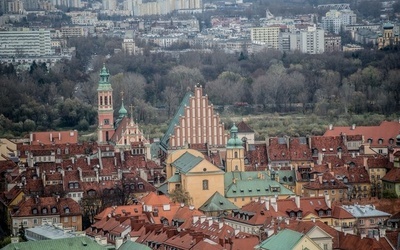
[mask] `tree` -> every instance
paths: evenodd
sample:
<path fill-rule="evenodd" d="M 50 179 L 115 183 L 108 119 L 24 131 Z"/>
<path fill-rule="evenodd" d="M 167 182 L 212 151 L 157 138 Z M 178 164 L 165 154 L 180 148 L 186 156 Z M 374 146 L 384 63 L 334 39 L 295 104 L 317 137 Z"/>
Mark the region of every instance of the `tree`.
<path fill-rule="evenodd" d="M 176 187 L 169 195 L 170 197 L 173 202 L 182 203 L 186 205 L 187 205 L 191 204 L 192 200 L 191 196 L 190 195 L 187 191 L 180 187 Z"/>

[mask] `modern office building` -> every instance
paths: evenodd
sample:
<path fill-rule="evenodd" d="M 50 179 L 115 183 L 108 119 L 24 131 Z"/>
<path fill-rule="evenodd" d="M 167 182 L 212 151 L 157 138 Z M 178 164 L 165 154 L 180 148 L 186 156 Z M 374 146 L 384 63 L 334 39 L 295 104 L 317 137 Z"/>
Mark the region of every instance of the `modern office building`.
<path fill-rule="evenodd" d="M 316 28 L 315 26 L 310 26 L 305 30 L 300 31 L 299 36 L 299 49 L 302 53 L 315 54 L 320 54 L 324 52 L 325 50 L 324 30 Z"/>
<path fill-rule="evenodd" d="M 33 56 L 44 56 L 53 54 L 51 47 L 50 30 L 40 29 L 34 30 L 26 28 L 21 29 L 14 29 L 6 31 L 0 31 L 0 57 L 10 57 Z"/>

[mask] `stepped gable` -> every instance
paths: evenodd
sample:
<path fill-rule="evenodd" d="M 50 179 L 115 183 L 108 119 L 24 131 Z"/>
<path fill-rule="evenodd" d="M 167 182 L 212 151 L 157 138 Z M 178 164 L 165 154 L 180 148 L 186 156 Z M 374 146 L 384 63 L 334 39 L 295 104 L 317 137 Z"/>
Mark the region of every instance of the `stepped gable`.
<path fill-rule="evenodd" d="M 166 132 L 160 141 L 160 148 L 166 153 L 170 150 L 180 149 L 192 144 L 206 144 L 207 142 L 208 147 L 217 148 L 225 148 L 228 138 L 228 134 L 225 133 L 224 124 L 221 122 L 218 114 L 214 112 L 213 105 L 209 103 L 207 95 L 203 96 L 203 90 L 202 86 L 198 85 L 194 89 L 194 93 L 188 92 L 186 94 L 181 102 L 179 107 L 173 118 L 170 122 Z"/>

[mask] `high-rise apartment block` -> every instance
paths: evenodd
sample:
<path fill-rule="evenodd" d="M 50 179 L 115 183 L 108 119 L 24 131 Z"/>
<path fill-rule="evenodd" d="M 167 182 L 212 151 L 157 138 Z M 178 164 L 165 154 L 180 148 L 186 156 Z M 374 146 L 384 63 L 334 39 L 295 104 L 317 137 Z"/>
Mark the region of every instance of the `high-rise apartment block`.
<path fill-rule="evenodd" d="M 176 10 L 180 10 L 201 9 L 202 7 L 202 0 L 158 0 L 150 2 L 144 2 L 141 0 L 125 0 L 124 5 L 124 9 L 130 11 L 134 16 L 155 15 L 163 15 L 168 14 Z"/>
<path fill-rule="evenodd" d="M 34 30 L 26 28 L 21 29 L 14 29 L 6 31 L 0 31 L 0 56 L 5 57 L 32 56 L 44 56 L 53 54 L 51 47 L 50 30 L 40 29 Z"/>
<path fill-rule="evenodd" d="M 264 44 L 268 46 L 268 48 L 278 49 L 279 48 L 278 41 L 279 41 L 280 27 L 278 26 L 270 26 L 266 27 L 262 27 L 252 28 L 251 31 L 251 41 L 254 43 L 259 43 Z"/>
<path fill-rule="evenodd" d="M 321 23 L 324 30 L 335 34 L 339 34 L 339 33 L 343 27 L 347 25 L 351 25 L 356 23 L 356 15 L 353 11 L 346 9 L 344 10 L 330 10 L 330 11 L 326 13 L 325 17 L 322 17 Z"/>

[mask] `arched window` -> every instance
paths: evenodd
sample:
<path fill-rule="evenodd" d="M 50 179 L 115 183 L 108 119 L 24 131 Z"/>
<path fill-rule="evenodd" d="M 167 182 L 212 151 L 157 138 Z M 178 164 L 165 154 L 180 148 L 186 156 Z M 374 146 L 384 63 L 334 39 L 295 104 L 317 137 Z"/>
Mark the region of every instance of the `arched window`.
<path fill-rule="evenodd" d="M 33 209 L 32 210 L 32 214 L 37 214 L 38 212 L 39 211 L 35 208 Z"/>
<path fill-rule="evenodd" d="M 235 171 L 238 171 L 239 170 L 237 165 L 235 165 Z"/>
<path fill-rule="evenodd" d="M 69 207 L 65 207 L 64 210 L 67 215 L 68 213 L 69 215 L 70 211 Z"/>
<path fill-rule="evenodd" d="M 234 158 L 238 158 L 238 152 L 235 151 L 234 154 Z"/>
<path fill-rule="evenodd" d="M 55 207 L 54 206 L 51 210 L 51 212 L 54 213 L 52 214 L 57 213 L 57 208 Z"/>
<path fill-rule="evenodd" d="M 47 208 L 43 208 L 42 210 L 42 214 L 47 214 Z"/>
<path fill-rule="evenodd" d="M 108 99 L 106 95 L 104 98 L 104 101 L 105 105 L 108 105 Z"/>
<path fill-rule="evenodd" d="M 100 105 L 103 105 L 103 99 L 101 95 L 100 98 Z"/>
<path fill-rule="evenodd" d="M 208 190 L 209 189 L 208 180 L 203 180 L 202 183 L 203 190 Z"/>

